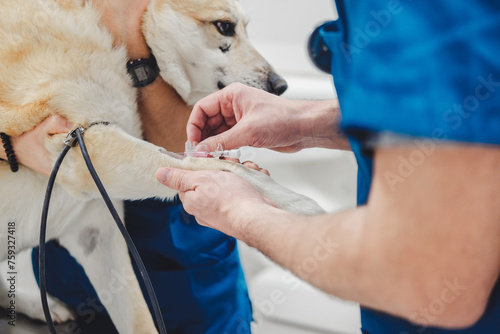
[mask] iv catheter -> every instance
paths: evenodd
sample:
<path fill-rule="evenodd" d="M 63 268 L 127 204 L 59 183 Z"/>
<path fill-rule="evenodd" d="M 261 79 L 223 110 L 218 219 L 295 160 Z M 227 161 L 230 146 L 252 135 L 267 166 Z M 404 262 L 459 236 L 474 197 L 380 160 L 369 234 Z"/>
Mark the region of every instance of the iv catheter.
<path fill-rule="evenodd" d="M 186 157 L 206 157 L 221 158 L 225 157 L 238 159 L 241 157 L 241 153 L 239 149 L 223 150 L 222 145 L 218 143 L 217 149 L 213 152 L 209 152 L 208 148 L 205 144 L 196 145 L 190 142 L 186 142 L 185 147 L 185 152 L 182 154 Z"/>

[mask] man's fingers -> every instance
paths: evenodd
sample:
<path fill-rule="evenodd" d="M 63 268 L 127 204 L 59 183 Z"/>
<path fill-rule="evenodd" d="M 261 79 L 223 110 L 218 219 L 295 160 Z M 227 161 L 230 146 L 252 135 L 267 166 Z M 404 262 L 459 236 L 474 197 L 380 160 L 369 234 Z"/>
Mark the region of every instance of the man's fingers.
<path fill-rule="evenodd" d="M 157 172 L 156 176 L 158 181 L 168 187 L 179 191 L 184 192 L 192 190 L 196 187 L 193 177 L 193 171 L 182 170 L 170 168 L 160 168 Z"/>
<path fill-rule="evenodd" d="M 197 103 L 194 106 L 187 124 L 187 135 L 188 141 L 196 141 L 198 142 L 202 140 L 202 133 L 206 126 L 209 119 L 214 117 L 220 113 L 219 94 L 215 93 L 204 98 Z"/>
<path fill-rule="evenodd" d="M 201 142 L 202 144 L 206 144 L 211 151 L 215 151 L 220 144 L 224 150 L 238 149 L 243 146 L 251 146 L 252 142 L 249 137 L 245 135 L 249 132 L 244 130 L 245 127 L 238 123 L 233 127 L 224 132 L 218 133 L 220 129 L 217 129 L 212 137 L 209 137 Z"/>
<path fill-rule="evenodd" d="M 223 124 L 225 123 L 223 116 L 220 113 L 216 115 L 207 119 L 205 127 L 205 129 L 209 129 L 211 130 L 215 129 L 219 127 Z"/>
<path fill-rule="evenodd" d="M 218 135 L 210 137 L 206 139 L 199 144 L 205 144 L 208 148 L 209 152 L 213 152 L 218 148 L 219 144 L 221 145 L 224 150 L 233 148 L 228 145 L 226 138 L 227 134 L 230 130 L 227 131 L 222 133 Z"/>
<path fill-rule="evenodd" d="M 208 131 L 205 129 L 213 129 L 220 128 L 224 123 L 226 128 L 230 128 L 236 125 L 237 121 L 233 104 L 233 89 L 227 87 L 206 97 L 197 102 L 193 108 L 187 126 L 187 133 L 188 141 L 200 141 L 204 139 L 203 136 Z"/>
<path fill-rule="evenodd" d="M 60 116 L 51 116 L 44 121 L 45 124 L 44 129 L 46 134 L 52 135 L 56 134 L 69 132 L 73 128 L 73 124 L 69 122 L 64 118 Z"/>

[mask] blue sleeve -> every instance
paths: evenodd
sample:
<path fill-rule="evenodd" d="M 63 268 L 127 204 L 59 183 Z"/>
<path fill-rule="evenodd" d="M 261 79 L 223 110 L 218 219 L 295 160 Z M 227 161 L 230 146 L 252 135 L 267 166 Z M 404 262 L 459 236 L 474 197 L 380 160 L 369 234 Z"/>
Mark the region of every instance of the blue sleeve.
<path fill-rule="evenodd" d="M 331 67 L 342 110 L 342 125 L 349 137 L 358 162 L 358 204 L 365 203 L 369 194 L 372 164 L 368 143 L 383 133 L 395 137 L 402 135 L 432 139 L 500 145 L 500 1 L 477 0 L 473 1 L 442 0 L 438 1 L 420 0 L 348 1 L 336 0 L 339 16 L 339 21 L 324 26 L 320 34 L 332 54 Z M 463 334 L 489 333 L 498 332 L 498 316 L 500 312 L 500 290 L 497 282 L 484 315 L 473 327 L 459 330 L 449 330 L 420 326 L 395 317 L 365 308 L 361 310 L 363 334 L 416 334 L 424 332 L 430 334 L 452 333 Z"/>
<path fill-rule="evenodd" d="M 344 129 L 355 137 L 364 132 L 373 133 L 385 131 L 419 137 L 494 144 L 500 144 L 500 1 L 480 1 L 462 2 L 454 0 L 428 1 L 390 0 L 386 1 L 344 1 L 340 7 L 344 15 L 344 30 L 341 38 L 336 41 L 332 67 L 336 86 L 339 93 Z"/>

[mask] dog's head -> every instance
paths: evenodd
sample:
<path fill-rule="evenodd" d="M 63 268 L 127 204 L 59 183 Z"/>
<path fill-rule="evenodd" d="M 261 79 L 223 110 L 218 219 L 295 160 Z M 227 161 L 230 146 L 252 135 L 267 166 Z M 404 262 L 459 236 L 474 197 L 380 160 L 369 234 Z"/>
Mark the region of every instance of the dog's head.
<path fill-rule="evenodd" d="M 144 17 L 143 30 L 147 41 L 157 59 L 162 78 L 174 87 L 183 99 L 189 104 L 194 104 L 197 100 L 234 82 L 239 82 L 280 95 L 287 89 L 287 84 L 252 46 L 246 34 L 247 21 L 242 9 L 237 0 L 152 0 Z"/>

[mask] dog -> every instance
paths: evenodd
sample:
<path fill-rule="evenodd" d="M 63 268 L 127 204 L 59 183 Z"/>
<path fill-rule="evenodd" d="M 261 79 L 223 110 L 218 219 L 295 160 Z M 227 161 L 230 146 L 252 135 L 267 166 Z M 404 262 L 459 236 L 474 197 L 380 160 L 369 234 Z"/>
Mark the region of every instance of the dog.
<path fill-rule="evenodd" d="M 126 71 L 127 58 L 125 48 L 113 46 L 113 38 L 100 22 L 101 13 L 88 2 L 80 0 L 3 0 L 0 18 L 0 131 L 12 136 L 17 136 L 31 129 L 51 115 L 61 115 L 77 126 L 85 128 L 84 138 L 94 165 L 113 202 L 123 218 L 123 200 L 136 200 L 149 198 L 170 199 L 176 195 L 175 191 L 160 184 L 155 177 L 156 169 L 166 166 L 194 170 L 218 170 L 232 172 L 242 177 L 279 207 L 292 212 L 309 215 L 324 212 L 314 201 L 280 186 L 268 176 L 235 163 L 215 159 L 189 158 L 179 159 L 165 153 L 163 149 L 141 139 L 141 127 L 136 104 L 136 92 Z M 152 0 L 143 18 L 143 34 L 158 62 L 161 77 L 191 106 L 199 99 L 234 82 L 239 82 L 279 94 L 286 88 L 286 83 L 258 53 L 251 45 L 245 33 L 246 19 L 237 0 Z M 132 268 L 126 245 L 111 219 L 78 149 L 71 149 L 61 167 L 52 198 L 47 235 L 47 239 L 57 239 L 81 264 L 120 333 L 157 333 L 156 329 Z M 4 261 L 0 275 L 7 273 L 9 226 L 15 226 L 15 248 L 24 267 L 19 269 L 30 273 L 28 250 L 37 244 L 40 219 L 47 178 L 23 166 L 14 174 L 4 160 L 0 164 L 0 261 Z M 44 319 L 38 293 L 24 293 L 18 291 L 18 310 L 36 319 Z M 65 134 L 45 137 L 45 146 L 54 162 L 64 146 Z M 54 319 L 64 321 L 71 318 L 71 310 L 55 299 L 50 297 L 49 302 Z M 8 307 L 7 285 L 3 278 L 0 282 L 0 306 Z M 20 283 L 38 289 L 32 276 L 23 276 Z M 124 287 L 118 291 L 111 286 L 116 279 L 119 274 Z"/>

